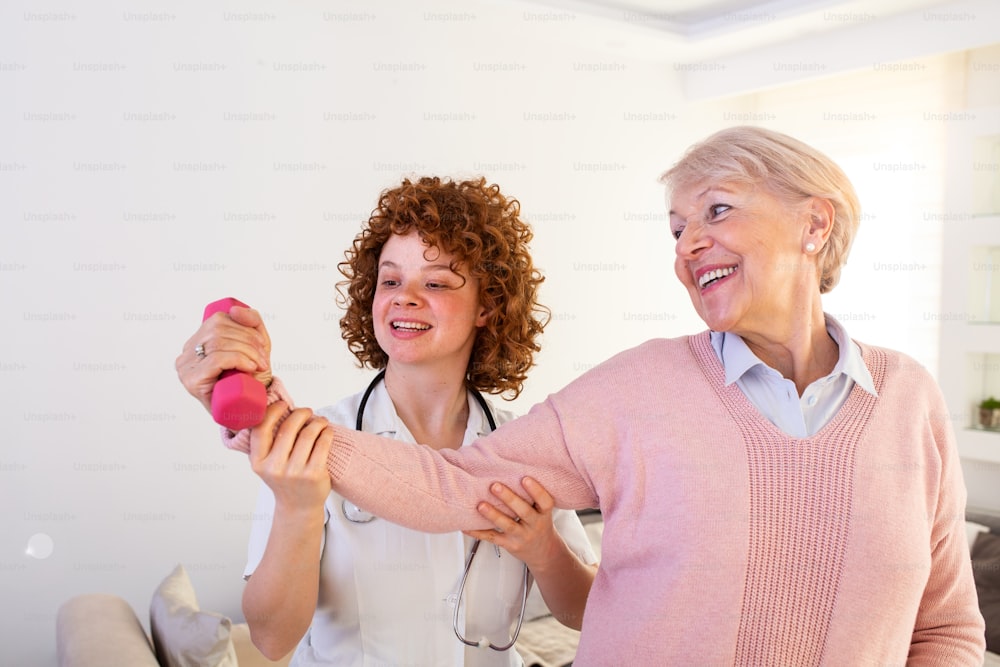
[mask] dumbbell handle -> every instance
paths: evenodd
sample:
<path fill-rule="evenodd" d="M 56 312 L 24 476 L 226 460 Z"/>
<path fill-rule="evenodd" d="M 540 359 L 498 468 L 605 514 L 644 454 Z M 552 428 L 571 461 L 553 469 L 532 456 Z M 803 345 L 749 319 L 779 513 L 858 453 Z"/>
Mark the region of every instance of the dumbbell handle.
<path fill-rule="evenodd" d="M 211 400 L 211 410 L 214 420 L 219 424 L 233 431 L 237 431 L 257 425 L 262 421 L 267 405 L 266 389 L 263 384 L 247 373 L 233 369 L 222 372 L 213 389 Z M 208 304 L 204 310 L 203 321 L 218 312 L 228 313 L 233 306 L 249 307 L 244 303 L 230 296 Z"/>

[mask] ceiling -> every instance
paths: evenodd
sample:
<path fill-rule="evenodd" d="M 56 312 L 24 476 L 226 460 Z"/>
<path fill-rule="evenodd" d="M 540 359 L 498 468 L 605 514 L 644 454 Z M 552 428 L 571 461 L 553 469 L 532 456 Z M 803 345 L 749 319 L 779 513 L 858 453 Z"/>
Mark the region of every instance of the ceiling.
<path fill-rule="evenodd" d="M 593 24 L 592 36 L 594 46 L 619 50 L 638 57 L 679 58 L 689 61 L 732 54 L 813 34 L 821 34 L 856 25 L 873 24 L 902 14 L 944 10 L 961 2 L 942 0 L 574 0 L 524 0 L 533 10 L 567 12 Z"/>

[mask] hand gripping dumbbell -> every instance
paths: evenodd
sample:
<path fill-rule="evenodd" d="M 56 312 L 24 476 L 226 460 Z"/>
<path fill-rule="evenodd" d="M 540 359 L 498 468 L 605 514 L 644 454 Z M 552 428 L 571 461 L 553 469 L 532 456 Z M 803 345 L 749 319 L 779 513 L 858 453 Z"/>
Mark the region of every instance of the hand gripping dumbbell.
<path fill-rule="evenodd" d="M 231 430 L 236 431 L 255 426 L 263 420 L 267 404 L 267 395 L 265 386 L 248 373 L 232 369 L 222 372 L 214 387 L 211 399 L 211 413 L 217 423 Z M 232 296 L 209 303 L 204 310 L 203 322 L 216 312 L 228 312 L 234 306 L 249 307 Z"/>

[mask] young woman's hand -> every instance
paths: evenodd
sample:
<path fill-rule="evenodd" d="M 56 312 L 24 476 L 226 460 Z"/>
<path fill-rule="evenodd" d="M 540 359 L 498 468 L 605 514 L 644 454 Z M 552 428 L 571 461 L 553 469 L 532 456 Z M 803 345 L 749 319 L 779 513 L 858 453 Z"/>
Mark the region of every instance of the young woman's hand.
<path fill-rule="evenodd" d="M 516 518 L 512 518 L 489 502 L 481 502 L 477 509 L 486 518 L 494 524 L 495 529 L 464 531 L 469 536 L 491 542 L 505 549 L 528 566 L 533 573 L 542 570 L 560 551 L 565 549 L 565 544 L 554 528 L 552 517 L 554 499 L 540 483 L 529 477 L 522 479 L 522 486 L 533 502 L 529 503 L 503 484 L 495 483 L 491 486 L 491 492 Z"/>
<path fill-rule="evenodd" d="M 495 529 L 466 531 L 467 535 L 494 543 L 524 562 L 532 574 L 545 602 L 555 618 L 568 627 L 579 630 L 582 626 L 586 602 L 597 571 L 596 565 L 586 565 L 570 549 L 554 527 L 552 515 L 555 500 L 539 482 L 527 476 L 520 483 L 531 499 L 530 503 L 500 483 L 491 484 L 491 492 L 516 518 L 509 516 L 489 502 L 479 502 L 478 511 L 495 525 Z"/>
<path fill-rule="evenodd" d="M 274 494 L 276 506 L 313 510 L 322 506 L 331 490 L 331 483 L 326 464 L 333 441 L 333 430 L 326 418 L 315 416 L 308 407 L 289 411 L 286 402 L 278 401 L 268 407 L 262 423 L 250 431 L 250 460 L 252 469 L 268 486 Z"/>
<path fill-rule="evenodd" d="M 214 386 L 223 371 L 233 369 L 249 373 L 266 386 L 270 385 L 272 376 L 270 366 L 271 342 L 259 312 L 251 308 L 233 307 L 228 314 L 223 312 L 215 313 L 203 322 L 197 331 L 189 338 L 175 362 L 175 366 L 179 379 L 190 394 L 200 401 L 207 410 L 211 412 L 211 397 Z"/>

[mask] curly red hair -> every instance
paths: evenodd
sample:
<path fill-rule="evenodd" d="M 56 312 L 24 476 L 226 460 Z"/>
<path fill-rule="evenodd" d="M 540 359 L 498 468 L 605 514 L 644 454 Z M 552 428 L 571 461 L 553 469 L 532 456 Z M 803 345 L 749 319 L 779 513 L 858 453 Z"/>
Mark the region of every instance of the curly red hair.
<path fill-rule="evenodd" d="M 537 302 L 537 291 L 544 278 L 534 267 L 527 245 L 533 236 L 529 226 L 520 219 L 520 202 L 502 194 L 498 185 L 488 185 L 485 179 L 457 181 L 424 176 L 415 182 L 405 178 L 399 186 L 383 191 L 376 208 L 337 267 L 346 279 L 337 284 L 339 300 L 347 312 L 340 321 L 342 336 L 362 367 L 385 368 L 388 358 L 375 338 L 372 312 L 380 252 L 391 235 L 417 231 L 424 242 L 454 256 L 453 271 L 461 264 L 470 276 L 478 277 L 480 302 L 489 313 L 487 324 L 478 330 L 466 374 L 470 387 L 492 394 L 511 393 L 510 399 L 518 396 L 540 345 L 535 341 L 549 320 L 550 311 Z"/>

